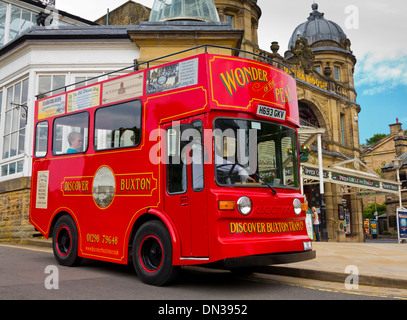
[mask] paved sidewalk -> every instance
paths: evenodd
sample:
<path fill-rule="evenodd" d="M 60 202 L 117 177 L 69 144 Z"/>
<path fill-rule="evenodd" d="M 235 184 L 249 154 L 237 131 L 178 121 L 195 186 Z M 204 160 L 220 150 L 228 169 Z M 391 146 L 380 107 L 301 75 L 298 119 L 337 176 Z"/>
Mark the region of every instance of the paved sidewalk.
<path fill-rule="evenodd" d="M 297 263 L 264 267 L 260 268 L 259 272 L 326 281 L 331 281 L 344 283 L 347 277 L 357 271 L 359 278 L 359 284 L 379 287 L 407 289 L 407 244 L 387 243 L 345 243 L 323 242 L 313 242 L 313 247 L 316 252 L 316 259 Z M 25 240 L 24 244 L 52 247 L 50 240 Z M 354 266 L 350 271 L 344 272 L 348 266 Z"/>
<path fill-rule="evenodd" d="M 316 259 L 297 263 L 276 266 L 272 266 L 261 268 L 262 272 L 289 276 L 328 281 L 345 282 L 346 278 L 358 271 L 359 279 L 359 284 L 382 287 L 407 289 L 407 244 L 387 243 L 348 243 L 314 242 L 313 247 L 316 252 Z M 349 266 L 353 266 L 348 272 L 344 270 Z"/>

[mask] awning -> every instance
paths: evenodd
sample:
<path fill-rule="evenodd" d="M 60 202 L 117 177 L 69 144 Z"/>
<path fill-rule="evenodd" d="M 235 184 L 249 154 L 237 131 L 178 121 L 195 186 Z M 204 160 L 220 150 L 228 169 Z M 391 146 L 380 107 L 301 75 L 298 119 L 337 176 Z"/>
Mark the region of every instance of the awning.
<path fill-rule="evenodd" d="M 399 195 L 399 186 L 401 189 L 401 183 L 390 180 L 383 179 L 375 172 L 366 166 L 361 160 L 356 158 L 343 161 L 327 167 L 323 166 L 321 141 L 321 135 L 325 133 L 325 129 L 306 126 L 303 126 L 298 130 L 299 134 L 300 143 L 305 144 L 310 144 L 314 143 L 318 136 L 318 157 L 319 165 L 315 165 L 307 163 L 301 164 L 301 172 L 303 185 L 318 184 L 323 188 L 321 184 L 321 179 L 327 183 L 333 183 L 348 187 L 357 189 L 356 193 L 362 193 L 368 191 L 378 193 L 391 193 Z M 323 176 L 319 176 L 321 168 L 323 172 Z M 353 165 L 354 169 L 345 166 Z M 365 171 L 360 170 L 363 168 Z"/>
<path fill-rule="evenodd" d="M 337 165 L 330 167 L 323 167 L 323 181 L 326 183 L 333 183 L 355 188 L 360 189 L 359 192 L 366 190 L 371 190 L 377 192 L 398 194 L 400 183 L 393 181 L 381 179 L 380 177 L 371 173 L 350 169 Z M 319 183 L 319 166 L 306 163 L 301 165 L 301 172 L 304 185 Z M 361 160 L 355 159 L 353 161 L 359 161 Z"/>

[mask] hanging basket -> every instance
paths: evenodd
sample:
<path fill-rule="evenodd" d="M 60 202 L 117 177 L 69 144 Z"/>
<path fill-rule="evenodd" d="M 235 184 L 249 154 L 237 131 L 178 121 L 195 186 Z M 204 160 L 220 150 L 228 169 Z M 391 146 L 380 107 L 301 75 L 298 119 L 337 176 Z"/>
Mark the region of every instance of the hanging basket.
<path fill-rule="evenodd" d="M 305 151 L 304 151 L 300 153 L 300 162 L 307 162 L 309 158 L 309 152 Z"/>

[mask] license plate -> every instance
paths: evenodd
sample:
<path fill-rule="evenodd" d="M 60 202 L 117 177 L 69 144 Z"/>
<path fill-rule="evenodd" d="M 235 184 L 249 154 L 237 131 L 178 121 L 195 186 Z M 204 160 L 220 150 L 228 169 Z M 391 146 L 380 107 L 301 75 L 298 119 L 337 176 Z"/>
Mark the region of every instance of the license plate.
<path fill-rule="evenodd" d="M 260 105 L 258 105 L 257 114 L 257 115 L 266 117 L 279 120 L 285 120 L 286 116 L 286 111 L 269 107 Z"/>

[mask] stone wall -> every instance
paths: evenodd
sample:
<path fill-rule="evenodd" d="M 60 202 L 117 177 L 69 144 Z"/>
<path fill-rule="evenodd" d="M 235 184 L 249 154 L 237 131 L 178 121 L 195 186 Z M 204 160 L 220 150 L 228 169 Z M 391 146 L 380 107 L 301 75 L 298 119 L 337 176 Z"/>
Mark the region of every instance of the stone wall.
<path fill-rule="evenodd" d="M 35 229 L 29 222 L 30 187 L 31 183 L 31 179 L 26 177 L 27 178 L 20 178 L 7 181 L 0 183 L 0 242 L 19 242 L 25 238 L 31 238 L 35 235 L 39 235 L 39 233 L 35 231 Z"/>

